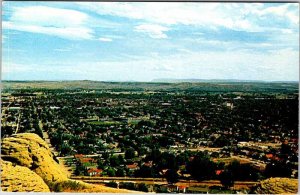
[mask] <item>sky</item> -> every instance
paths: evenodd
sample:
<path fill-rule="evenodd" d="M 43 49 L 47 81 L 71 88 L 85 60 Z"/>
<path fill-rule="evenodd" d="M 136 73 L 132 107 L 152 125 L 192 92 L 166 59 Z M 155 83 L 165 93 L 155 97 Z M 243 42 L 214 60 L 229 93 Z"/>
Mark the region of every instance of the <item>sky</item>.
<path fill-rule="evenodd" d="M 250 80 L 279 81 L 299 81 L 299 3 L 197 3 L 129 2 L 125 3 L 119 2 L 3 2 L 2 9 L 2 79 L 7 80 L 86 80 L 109 81 L 151 81 L 155 79 L 227 79 Z"/>

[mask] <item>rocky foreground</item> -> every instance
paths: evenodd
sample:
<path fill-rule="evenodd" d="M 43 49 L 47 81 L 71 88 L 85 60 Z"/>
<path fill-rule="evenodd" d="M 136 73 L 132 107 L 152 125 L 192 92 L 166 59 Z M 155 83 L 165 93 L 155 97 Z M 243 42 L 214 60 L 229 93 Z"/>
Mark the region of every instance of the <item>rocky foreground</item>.
<path fill-rule="evenodd" d="M 14 192 L 93 192 L 116 193 L 135 193 L 137 192 L 123 189 L 117 189 L 104 186 L 88 184 L 83 182 L 69 179 L 66 172 L 60 167 L 58 163 L 54 160 L 53 155 L 45 141 L 35 134 L 29 133 L 23 133 L 14 135 L 8 138 L 4 138 L 1 142 L 1 161 L 0 159 L 1 167 L 1 191 Z"/>
<path fill-rule="evenodd" d="M 297 179 L 283 178 L 270 178 L 260 182 L 258 185 L 253 188 L 253 193 L 258 194 L 298 194 L 298 181 Z"/>

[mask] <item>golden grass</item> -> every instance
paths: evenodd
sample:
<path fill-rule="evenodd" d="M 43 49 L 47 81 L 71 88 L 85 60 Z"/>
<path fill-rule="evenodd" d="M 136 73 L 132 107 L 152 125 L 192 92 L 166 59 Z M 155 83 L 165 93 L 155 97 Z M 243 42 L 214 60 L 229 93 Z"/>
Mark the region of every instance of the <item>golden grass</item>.
<path fill-rule="evenodd" d="M 297 179 L 283 178 L 270 178 L 265 180 L 264 180 L 259 183 L 254 191 L 255 193 L 260 194 L 297 194 L 298 192 L 298 181 Z"/>

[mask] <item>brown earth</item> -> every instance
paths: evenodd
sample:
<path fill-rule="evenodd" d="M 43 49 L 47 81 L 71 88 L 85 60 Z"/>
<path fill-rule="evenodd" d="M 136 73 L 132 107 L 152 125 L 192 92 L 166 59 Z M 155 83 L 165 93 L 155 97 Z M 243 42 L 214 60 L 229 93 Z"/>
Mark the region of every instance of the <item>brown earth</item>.
<path fill-rule="evenodd" d="M 11 137 L 5 138 L 1 141 L 1 190 L 10 192 L 15 191 L 25 192 L 29 191 L 44 192 L 50 191 L 63 192 L 95 192 L 118 193 L 138 193 L 134 191 L 112 188 L 104 186 L 88 184 L 83 182 L 69 179 L 65 170 L 54 160 L 53 155 L 45 141 L 37 135 L 32 133 L 24 133 L 20 134 L 15 134 Z"/>

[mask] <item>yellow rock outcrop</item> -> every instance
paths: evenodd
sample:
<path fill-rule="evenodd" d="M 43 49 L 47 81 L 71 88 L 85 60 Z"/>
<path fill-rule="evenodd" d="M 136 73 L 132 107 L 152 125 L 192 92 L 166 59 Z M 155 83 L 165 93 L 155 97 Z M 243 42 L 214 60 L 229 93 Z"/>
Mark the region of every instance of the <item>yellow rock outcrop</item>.
<path fill-rule="evenodd" d="M 16 134 L 1 141 L 1 169 L 4 169 L 1 172 L 1 191 L 24 191 L 22 192 L 32 191 L 44 192 L 51 191 L 74 192 L 91 192 L 124 193 L 135 192 L 128 190 L 111 188 L 105 186 L 88 184 L 80 181 L 76 181 L 68 179 L 67 174 L 55 160 L 46 142 L 36 134 L 30 133 L 23 133 L 19 134 Z"/>
<path fill-rule="evenodd" d="M 253 192 L 257 194 L 298 194 L 298 181 L 297 179 L 283 178 L 270 178 L 260 182 L 257 186 L 254 187 Z"/>
<path fill-rule="evenodd" d="M 49 188 L 43 180 L 42 178 L 32 171 L 29 168 L 16 165 L 13 165 L 13 163 L 0 160 L 1 170 L 1 190 L 3 191 L 16 192 L 50 192 Z"/>
<path fill-rule="evenodd" d="M 62 170 L 58 163 L 54 160 L 49 148 L 45 141 L 36 134 L 28 133 L 24 133 L 20 134 L 16 134 L 11 137 L 5 138 L 2 140 L 1 149 L 1 154 L 3 159 L 11 159 L 9 160 L 18 164 L 18 165 L 27 167 L 32 170 L 40 176 L 48 184 L 51 182 L 58 182 L 63 181 L 67 179 L 66 173 Z"/>

